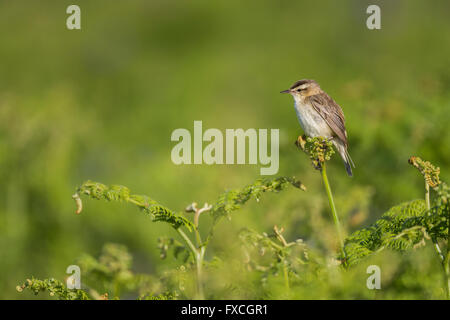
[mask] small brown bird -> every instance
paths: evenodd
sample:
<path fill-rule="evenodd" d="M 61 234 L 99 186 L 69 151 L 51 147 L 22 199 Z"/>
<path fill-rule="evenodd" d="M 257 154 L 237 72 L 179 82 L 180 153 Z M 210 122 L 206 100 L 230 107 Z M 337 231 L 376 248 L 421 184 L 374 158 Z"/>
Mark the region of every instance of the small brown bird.
<path fill-rule="evenodd" d="M 348 146 L 344 115 L 340 107 L 327 93 L 322 90 L 316 81 L 307 79 L 296 81 L 288 90 L 281 91 L 281 93 L 288 93 L 292 95 L 295 102 L 294 106 L 301 126 L 307 136 L 312 137 L 320 136 L 325 138 L 331 140 L 344 161 L 348 176 L 353 176 L 351 166 L 355 167 L 353 162 L 347 150 Z"/>

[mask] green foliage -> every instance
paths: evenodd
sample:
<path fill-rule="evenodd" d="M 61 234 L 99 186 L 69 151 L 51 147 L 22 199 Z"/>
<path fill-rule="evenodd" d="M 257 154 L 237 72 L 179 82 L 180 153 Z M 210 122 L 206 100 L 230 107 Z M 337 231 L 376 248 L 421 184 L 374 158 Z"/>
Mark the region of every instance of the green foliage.
<path fill-rule="evenodd" d="M 162 237 L 157 240 L 161 259 L 166 258 L 169 249 L 173 248 L 175 258 L 184 253 L 184 263 L 188 262 L 189 257 L 193 257 L 196 263 L 198 294 L 203 297 L 201 277 L 204 253 L 207 245 L 212 235 L 212 231 L 219 219 L 238 209 L 253 197 L 258 201 L 262 194 L 266 192 L 280 192 L 290 185 L 306 191 L 305 186 L 299 181 L 292 177 L 278 177 L 271 178 L 258 179 L 253 183 L 241 189 L 229 191 L 220 196 L 216 204 L 211 206 L 205 204 L 204 208 L 197 208 L 196 202 L 186 208 L 186 212 L 194 213 L 194 221 L 192 222 L 180 214 L 175 213 L 146 196 L 138 195 L 132 195 L 128 188 L 120 185 L 107 186 L 97 182 L 88 181 L 82 184 L 73 196 L 77 206 L 76 214 L 81 213 L 83 206 L 80 195 L 86 195 L 95 200 L 118 201 L 132 203 L 151 216 L 153 221 L 162 221 L 170 224 L 174 229 L 178 231 L 184 241 L 185 245 L 171 238 Z M 87 255 L 82 258 L 79 263 L 89 279 L 95 278 L 96 287 L 101 286 L 104 291 L 113 292 L 115 298 L 119 297 L 119 292 L 123 287 L 128 290 L 134 289 L 140 284 L 129 270 L 131 259 L 124 248 L 116 246 L 105 246 L 104 251 L 99 260 Z M 202 244 L 199 231 L 199 217 L 202 212 L 209 212 L 213 218 L 213 223 L 207 241 Z M 198 244 L 196 248 L 188 236 L 179 229 L 183 226 L 190 231 L 194 230 Z M 168 296 L 160 295 L 155 298 L 167 298 Z M 94 296 L 99 296 L 95 290 Z M 142 280 L 142 276 L 138 279 Z"/>
<path fill-rule="evenodd" d="M 80 195 L 86 195 L 93 199 L 111 201 L 120 201 L 132 203 L 152 216 L 153 221 L 163 221 L 168 223 L 181 234 L 186 246 L 171 238 L 162 237 L 157 240 L 161 259 L 167 258 L 168 249 L 173 249 L 175 258 L 184 253 L 184 263 L 188 262 L 189 256 L 194 257 L 197 264 L 197 276 L 200 282 L 204 251 L 208 242 L 202 244 L 198 230 L 198 219 L 201 212 L 210 211 L 215 221 L 239 208 L 251 198 L 259 199 L 264 192 L 279 192 L 283 190 L 289 185 L 305 190 L 304 185 L 294 178 L 279 177 L 270 179 L 258 179 L 252 184 L 241 189 L 230 191 L 219 197 L 218 202 L 212 206 L 206 205 L 199 210 L 196 203 L 191 204 L 185 211 L 195 213 L 194 222 L 161 206 L 155 201 L 146 196 L 132 195 L 127 187 L 115 185 L 109 187 L 100 183 L 88 181 L 79 187 L 73 197 L 77 206 L 77 214 L 81 213 L 83 206 Z M 102 255 L 97 259 L 89 255 L 82 256 L 77 262 L 83 272 L 83 277 L 86 277 L 90 295 L 96 299 L 106 299 L 111 296 L 117 299 L 122 291 L 141 290 L 148 287 L 149 275 L 134 275 L 130 270 L 132 258 L 124 246 L 108 244 L 103 247 Z M 41 290 L 49 290 L 53 296 L 55 291 L 62 299 L 80 298 L 61 290 L 62 283 L 52 280 L 39 281 L 32 288 L 37 288 Z M 145 293 L 140 295 L 140 299 L 171 299 L 178 295 L 175 291 L 168 291 L 157 295 Z M 188 237 L 179 229 L 182 225 L 189 230 L 195 230 L 199 246 L 197 249 Z M 281 257 L 285 255 L 285 251 L 291 244 L 284 243 L 285 249 L 280 250 L 278 254 Z M 41 289 L 42 283 L 47 285 Z M 277 235 L 284 241 L 282 235 Z M 85 293 L 83 298 L 89 298 Z M 79 290 L 75 292 L 83 293 L 83 291 Z M 191 249 L 192 256 L 188 254 Z M 106 293 L 101 295 L 98 291 Z M 36 293 L 40 290 L 33 289 Z M 199 283 L 200 289 L 203 284 Z"/>
<path fill-rule="evenodd" d="M 77 214 L 81 213 L 83 207 L 82 206 L 80 195 L 86 195 L 93 199 L 111 201 L 122 201 L 131 203 L 136 205 L 147 214 L 149 214 L 154 222 L 162 221 L 170 224 L 173 228 L 177 229 L 182 226 L 186 227 L 191 232 L 195 225 L 189 220 L 180 214 L 174 212 L 148 197 L 144 195 L 132 195 L 127 187 L 117 185 L 107 186 L 97 182 L 87 181 L 81 185 L 73 196 L 77 206 Z M 273 178 L 264 178 L 258 179 L 253 183 L 241 189 L 231 190 L 221 195 L 210 211 L 215 221 L 224 216 L 229 216 L 230 213 L 238 209 L 250 199 L 255 198 L 258 202 L 261 195 L 266 192 L 279 192 L 291 185 L 302 190 L 307 190 L 304 185 L 293 177 L 277 177 Z"/>
<path fill-rule="evenodd" d="M 24 284 L 16 287 L 18 292 L 22 292 L 26 289 L 31 291 L 36 295 L 42 292 L 48 292 L 50 297 L 56 297 L 61 300 L 88 300 L 91 298 L 83 290 L 73 289 L 67 289 L 65 284 L 58 280 L 52 278 L 43 280 L 33 278 L 31 279 L 27 279 Z"/>
<path fill-rule="evenodd" d="M 244 248 L 245 256 L 245 263 L 248 271 L 256 270 L 263 274 L 262 281 L 265 281 L 269 275 L 277 275 L 280 271 L 285 272 L 286 282 L 286 286 L 289 287 L 289 276 L 296 274 L 296 265 L 309 263 L 308 249 L 302 239 L 298 239 L 292 242 L 287 242 L 282 234 L 283 229 L 279 229 L 275 225 L 274 232 L 270 234 L 264 233 L 260 234 L 251 229 L 245 228 L 240 231 L 239 236 Z M 256 258 L 252 251 L 256 251 L 258 256 L 269 256 L 267 260 L 261 264 L 260 259 Z"/>
<path fill-rule="evenodd" d="M 408 162 L 419 170 L 419 171 L 423 176 L 425 181 L 430 187 L 435 188 L 441 183 L 439 177 L 440 172 L 440 168 L 435 166 L 428 161 L 425 161 L 418 157 L 414 156 L 409 158 Z"/>
<path fill-rule="evenodd" d="M 96 288 L 95 296 L 98 296 L 98 292 L 106 292 L 109 296 L 114 298 L 119 297 L 121 291 L 125 290 L 130 291 L 134 289 L 138 283 L 137 278 L 131 271 L 132 258 L 125 246 L 114 244 L 105 244 L 98 259 L 90 255 L 84 254 L 75 262 L 83 272 L 83 277 L 84 283 L 90 288 Z"/>
<path fill-rule="evenodd" d="M 434 201 L 432 206 L 428 212 L 428 214 L 423 220 L 422 225 L 426 225 L 427 231 L 432 238 L 436 240 L 444 240 L 449 238 L 450 205 L 449 201 L 450 193 L 450 189 L 446 183 L 443 182 L 439 184 L 439 186 L 434 188 L 436 192 L 436 197 Z"/>
<path fill-rule="evenodd" d="M 347 255 L 347 263 L 349 266 L 355 264 L 365 257 L 373 253 L 381 251 L 385 248 L 389 248 L 402 251 L 408 249 L 421 242 L 426 235 L 423 229 L 415 226 L 411 226 L 411 220 L 416 221 L 416 218 L 421 217 L 426 209 L 425 200 L 415 200 L 413 201 L 404 203 L 392 208 L 371 226 L 355 232 L 345 240 L 345 251 Z"/>
<path fill-rule="evenodd" d="M 231 218 L 231 213 L 239 208 L 248 201 L 253 198 L 258 202 L 262 194 L 268 192 L 272 192 L 277 193 L 283 190 L 290 185 L 301 190 L 306 191 L 306 187 L 298 180 L 294 177 L 277 177 L 275 178 L 264 178 L 258 179 L 252 184 L 248 185 L 243 188 L 228 191 L 220 195 L 218 199 L 211 209 L 210 212 L 213 218 L 213 223 L 207 238 L 206 243 L 210 240 L 214 233 L 214 229 L 220 220 L 225 217 Z"/>
<path fill-rule="evenodd" d="M 82 206 L 80 198 L 80 195 L 86 195 L 93 199 L 111 201 L 122 201 L 132 203 L 139 207 L 143 211 L 151 217 L 153 222 L 165 222 L 169 224 L 174 228 L 177 229 L 182 226 L 186 227 L 190 232 L 193 228 L 193 224 L 187 219 L 180 214 L 175 213 L 169 209 L 161 205 L 147 196 L 141 195 L 132 195 L 127 187 L 117 185 L 113 185 L 109 187 L 103 184 L 91 181 L 87 181 L 79 187 L 73 197 L 77 204 L 77 213 L 81 213 Z"/>
<path fill-rule="evenodd" d="M 170 250 L 173 252 L 173 257 L 174 255 L 175 259 L 181 258 L 181 260 L 185 263 L 187 262 L 190 256 L 189 252 L 185 246 L 185 245 L 175 239 L 167 237 L 159 237 L 158 240 L 158 247 L 160 251 L 160 258 L 162 259 L 166 259 Z"/>
<path fill-rule="evenodd" d="M 438 240 L 448 238 L 449 208 L 448 202 L 445 200 L 448 195 L 448 189 L 444 183 L 440 188 L 440 192 L 435 204 L 428 213 L 425 200 L 416 200 L 403 203 L 392 208 L 385 213 L 382 217 L 369 227 L 355 232 L 345 240 L 345 251 L 347 255 L 349 265 L 355 264 L 365 257 L 386 248 L 400 251 L 404 251 L 424 244 L 427 239 L 433 238 Z"/>
<path fill-rule="evenodd" d="M 427 240 L 432 240 L 438 255 L 442 261 L 447 294 L 450 298 L 450 290 L 447 285 L 449 275 L 448 258 L 450 254 L 449 232 L 450 226 L 449 193 L 449 187 L 439 179 L 440 170 L 428 162 L 416 157 L 411 157 L 408 162 L 416 167 L 423 176 L 426 186 L 426 200 L 416 200 L 400 204 L 392 208 L 371 226 L 355 232 L 345 240 L 346 266 L 356 265 L 362 259 L 374 253 L 379 252 L 386 248 L 402 252 L 407 250 L 425 245 Z M 447 240 L 446 259 L 444 256 L 439 245 L 439 240 Z M 433 188 L 436 194 L 432 207 L 429 201 L 429 187 Z"/>
<path fill-rule="evenodd" d="M 131 271 L 132 263 L 132 257 L 125 246 L 111 243 L 107 243 L 103 247 L 101 254 L 98 258 L 85 254 L 78 258 L 76 262 L 81 271 L 82 289 L 66 289 L 66 285 L 62 282 L 53 278 L 43 280 L 33 279 L 27 279 L 23 285 L 17 287 L 18 292 L 23 292 L 25 288 L 36 294 L 47 291 L 51 297 L 56 297 L 63 300 L 98 300 L 119 299 L 121 295 L 133 293 L 138 295 L 139 299 L 149 300 L 174 299 L 179 295 L 176 290 L 157 293 L 154 291 L 159 291 L 161 286 L 161 280 L 153 278 L 150 274 L 137 274 Z"/>
<path fill-rule="evenodd" d="M 145 295 L 140 297 L 139 300 L 175 300 L 177 296 L 178 295 L 172 292 L 166 292 L 156 295 Z"/>
<path fill-rule="evenodd" d="M 146 196 L 132 195 L 128 188 L 121 186 L 106 186 L 102 184 L 89 181 L 80 186 L 74 196 L 77 206 L 77 213 L 81 213 L 82 205 L 80 195 L 86 195 L 93 199 L 111 201 L 122 201 L 132 203 L 152 216 L 154 221 L 163 221 L 169 223 L 182 237 L 184 244 L 172 238 L 160 236 L 158 243 L 161 259 L 167 258 L 168 252 L 172 249 L 175 259 L 181 257 L 184 264 L 178 269 L 168 273 L 168 277 L 155 293 L 151 275 L 135 274 L 130 270 L 132 258 L 124 246 L 108 244 L 104 246 L 102 253 L 98 259 L 88 255 L 82 256 L 77 262 L 83 271 L 84 283 L 89 294 L 81 290 L 66 290 L 61 282 L 53 279 L 41 280 L 33 279 L 18 287 L 19 292 L 27 288 L 36 294 L 44 290 L 61 299 L 106 299 L 110 296 L 117 300 L 123 292 L 139 291 L 139 299 L 172 299 L 177 297 L 185 290 L 183 276 L 186 271 L 195 268 L 197 272 L 197 286 L 199 297 L 203 297 L 202 269 L 205 250 L 213 233 L 213 229 L 221 218 L 230 217 L 231 213 L 253 198 L 258 201 L 264 192 L 280 192 L 290 185 L 305 191 L 304 185 L 294 178 L 279 177 L 259 179 L 243 188 L 229 191 L 222 194 L 214 205 L 205 204 L 204 208 L 197 208 L 197 203 L 193 203 L 185 210 L 194 214 L 194 222 L 160 205 Z M 413 200 L 393 207 L 372 225 L 357 231 L 345 239 L 344 251 L 338 257 L 345 267 L 355 266 L 366 258 L 387 249 L 402 252 L 421 247 L 430 239 L 437 245 L 436 241 L 448 239 L 449 213 L 449 189 L 445 183 L 439 180 L 439 171 L 432 164 L 414 157 L 409 160 L 424 176 L 424 180 L 437 192 L 432 205 L 429 209 L 425 200 Z M 261 274 L 260 279 L 263 284 L 282 273 L 285 289 L 290 290 L 291 285 L 302 285 L 309 284 L 321 274 L 332 278 L 331 265 L 316 257 L 301 239 L 288 243 L 282 234 L 284 230 L 275 226 L 271 234 L 256 232 L 248 228 L 242 229 L 239 235 L 245 254 L 244 265 L 248 272 L 254 271 Z M 329 142 L 319 139 L 309 139 L 304 146 L 321 167 L 331 154 L 324 146 L 330 147 Z M 207 241 L 202 242 L 199 231 L 199 218 L 201 213 L 207 213 L 214 218 Z M 183 226 L 196 232 L 197 246 L 179 229 Z M 209 268 L 223 264 L 221 259 L 214 257 L 211 263 L 206 264 Z M 340 264 L 336 259 L 332 264 L 336 266 Z M 312 274 L 305 278 L 305 272 Z"/>
<path fill-rule="evenodd" d="M 258 179 L 253 183 L 241 189 L 230 190 L 222 194 L 217 201 L 212 207 L 210 213 L 213 217 L 215 221 L 225 216 L 229 217 L 232 212 L 238 209 L 249 200 L 253 198 L 258 201 L 263 193 L 268 192 L 280 192 L 290 185 L 305 191 L 306 187 L 299 181 L 293 177 L 279 177 L 275 178 L 264 178 Z"/>

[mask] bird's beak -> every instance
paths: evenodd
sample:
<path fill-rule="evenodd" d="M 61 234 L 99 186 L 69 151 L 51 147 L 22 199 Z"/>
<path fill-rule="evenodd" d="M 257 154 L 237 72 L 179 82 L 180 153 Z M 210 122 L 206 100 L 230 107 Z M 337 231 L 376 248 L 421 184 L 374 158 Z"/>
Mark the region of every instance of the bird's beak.
<path fill-rule="evenodd" d="M 287 90 L 286 90 L 279 92 L 284 94 L 285 93 L 289 93 L 292 91 L 289 89 Z"/>

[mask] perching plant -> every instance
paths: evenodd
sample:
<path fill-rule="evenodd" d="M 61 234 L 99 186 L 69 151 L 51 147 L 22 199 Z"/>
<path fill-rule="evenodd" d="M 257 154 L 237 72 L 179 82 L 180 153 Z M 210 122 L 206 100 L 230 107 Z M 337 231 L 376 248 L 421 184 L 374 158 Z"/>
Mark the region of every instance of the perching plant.
<path fill-rule="evenodd" d="M 333 148 L 332 142 L 322 137 L 308 138 L 304 136 L 299 136 L 295 144 L 301 149 L 308 154 L 315 169 L 320 171 L 328 199 L 331 212 L 340 246 L 342 261 L 344 265 L 346 262 L 346 256 L 344 248 L 344 239 L 342 234 L 341 227 L 334 201 L 326 170 L 326 161 L 330 160 L 332 156 L 335 152 Z"/>
<path fill-rule="evenodd" d="M 308 154 L 314 167 L 321 172 L 341 248 L 339 259 L 344 267 L 352 266 L 365 257 L 388 248 L 398 251 L 405 251 L 412 248 L 417 248 L 426 244 L 425 240 L 431 240 L 442 267 L 443 281 L 447 299 L 450 299 L 450 210 L 449 206 L 450 188 L 439 179 L 440 170 L 428 161 L 424 161 L 418 157 L 412 157 L 407 161 L 418 170 L 423 176 L 425 184 L 425 199 L 406 202 L 392 208 L 371 226 L 357 231 L 343 241 L 339 220 L 334 203 L 326 172 L 326 163 L 334 153 L 331 142 L 321 137 L 307 138 L 299 136 L 295 144 Z M 434 201 L 430 201 L 430 187 L 435 193 Z M 446 249 L 442 250 L 443 245 Z"/>

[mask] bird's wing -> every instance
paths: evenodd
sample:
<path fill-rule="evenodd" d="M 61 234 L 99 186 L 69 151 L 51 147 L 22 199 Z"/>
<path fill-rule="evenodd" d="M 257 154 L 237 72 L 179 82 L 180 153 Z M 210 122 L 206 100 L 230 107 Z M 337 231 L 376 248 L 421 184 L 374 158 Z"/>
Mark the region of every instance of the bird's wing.
<path fill-rule="evenodd" d="M 338 137 L 343 141 L 347 148 L 347 133 L 345 127 L 345 119 L 342 110 L 338 104 L 330 97 L 326 93 L 322 92 L 322 93 L 314 95 L 307 97 L 307 98 L 313 107 L 321 116 Z"/>

